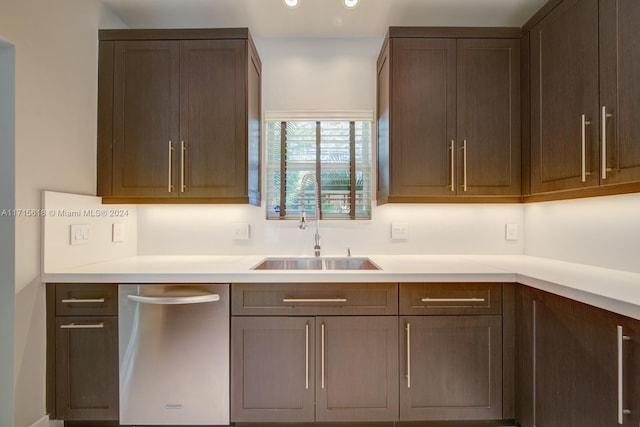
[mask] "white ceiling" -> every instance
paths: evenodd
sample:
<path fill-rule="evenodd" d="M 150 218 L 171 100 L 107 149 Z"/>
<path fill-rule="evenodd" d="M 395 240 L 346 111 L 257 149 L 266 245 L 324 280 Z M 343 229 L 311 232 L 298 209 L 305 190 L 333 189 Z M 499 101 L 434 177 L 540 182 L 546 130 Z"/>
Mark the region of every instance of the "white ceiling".
<path fill-rule="evenodd" d="M 341 0 L 300 0 L 300 5 L 294 9 L 286 8 L 282 0 L 101 0 L 107 5 L 131 28 L 190 28 L 249 27 L 254 37 L 382 37 L 390 26 L 522 26 L 547 0 L 360 0 L 360 4 L 353 10 L 346 9 Z"/>

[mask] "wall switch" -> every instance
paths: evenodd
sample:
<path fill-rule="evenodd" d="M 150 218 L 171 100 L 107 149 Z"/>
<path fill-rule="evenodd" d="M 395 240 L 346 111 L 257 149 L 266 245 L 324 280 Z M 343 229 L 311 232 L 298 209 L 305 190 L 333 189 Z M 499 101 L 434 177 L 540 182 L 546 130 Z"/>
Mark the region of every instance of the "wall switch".
<path fill-rule="evenodd" d="M 90 224 L 71 224 L 70 227 L 70 245 L 84 244 L 88 243 L 90 239 Z"/>
<path fill-rule="evenodd" d="M 506 224 L 505 231 L 505 239 L 508 241 L 517 241 L 518 239 L 518 224 L 516 223 L 509 223 L 511 224 Z"/>
<path fill-rule="evenodd" d="M 408 223 L 391 223 L 391 238 L 394 240 L 408 240 L 409 236 L 409 227 Z"/>
<path fill-rule="evenodd" d="M 250 225 L 247 223 L 234 223 L 234 239 L 237 240 L 247 240 L 249 239 L 250 231 Z"/>
<path fill-rule="evenodd" d="M 125 224 L 123 223 L 113 223 L 112 226 L 112 242 L 124 242 L 125 238 Z"/>

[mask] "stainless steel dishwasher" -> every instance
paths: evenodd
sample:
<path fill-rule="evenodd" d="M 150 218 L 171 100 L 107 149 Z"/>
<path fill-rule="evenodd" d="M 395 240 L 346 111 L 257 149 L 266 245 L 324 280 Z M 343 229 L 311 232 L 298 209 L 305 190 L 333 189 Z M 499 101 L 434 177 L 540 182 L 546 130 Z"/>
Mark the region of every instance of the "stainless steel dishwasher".
<path fill-rule="evenodd" d="M 172 425 L 229 425 L 229 284 L 159 285 L 136 284 L 119 286 L 120 424 L 137 426 Z"/>

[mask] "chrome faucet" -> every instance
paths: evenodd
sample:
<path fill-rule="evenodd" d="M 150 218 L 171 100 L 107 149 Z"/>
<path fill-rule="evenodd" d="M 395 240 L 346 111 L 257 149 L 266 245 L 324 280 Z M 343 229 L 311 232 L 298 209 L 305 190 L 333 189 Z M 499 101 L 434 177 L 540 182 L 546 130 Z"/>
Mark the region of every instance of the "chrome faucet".
<path fill-rule="evenodd" d="M 316 225 L 314 239 L 314 256 L 319 258 L 321 249 L 321 241 L 319 232 L 320 210 L 320 190 L 315 176 L 311 174 L 305 174 L 301 180 L 300 189 L 301 211 L 301 216 L 299 224 L 299 229 L 307 229 L 307 224 L 305 206 L 304 190 L 309 180 L 313 183 L 316 207 Z"/>

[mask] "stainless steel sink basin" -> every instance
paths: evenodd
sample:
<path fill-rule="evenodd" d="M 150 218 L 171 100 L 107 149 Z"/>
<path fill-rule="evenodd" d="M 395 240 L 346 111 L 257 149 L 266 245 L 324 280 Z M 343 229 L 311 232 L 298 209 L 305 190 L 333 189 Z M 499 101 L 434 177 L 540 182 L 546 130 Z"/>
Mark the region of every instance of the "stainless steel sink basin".
<path fill-rule="evenodd" d="M 266 258 L 253 268 L 255 270 L 379 270 L 379 268 L 367 258 L 359 257 L 334 257 L 326 258 L 304 257 L 284 257 L 282 258 Z"/>

